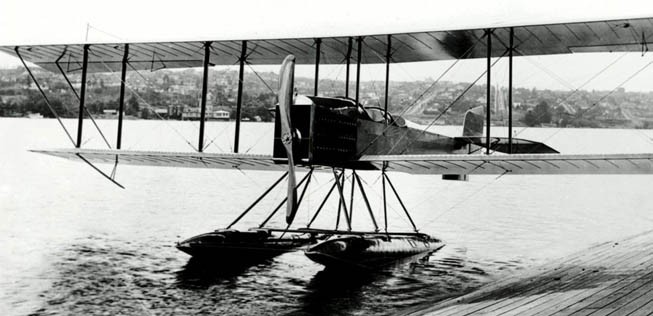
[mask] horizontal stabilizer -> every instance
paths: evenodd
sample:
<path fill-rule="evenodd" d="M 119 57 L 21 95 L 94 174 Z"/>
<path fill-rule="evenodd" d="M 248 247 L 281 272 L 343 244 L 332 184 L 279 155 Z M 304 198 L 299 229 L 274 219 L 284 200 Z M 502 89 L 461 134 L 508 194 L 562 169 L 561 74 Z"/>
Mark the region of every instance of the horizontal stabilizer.
<path fill-rule="evenodd" d="M 556 154 L 560 152 L 543 143 L 522 139 L 512 138 L 512 152 L 510 149 L 509 139 L 505 137 L 492 137 L 490 140 L 490 149 L 497 152 L 519 154 Z M 470 143 L 485 148 L 487 148 L 485 137 L 456 137 L 456 142 L 465 144 Z"/>
<path fill-rule="evenodd" d="M 387 162 L 386 170 L 403 172 L 413 174 L 549 174 L 653 174 L 653 154 L 647 153 L 645 154 L 618 154 L 596 155 L 568 155 L 546 154 L 481 155 L 368 155 L 361 157 L 360 161 L 372 163 L 379 169 Z"/>

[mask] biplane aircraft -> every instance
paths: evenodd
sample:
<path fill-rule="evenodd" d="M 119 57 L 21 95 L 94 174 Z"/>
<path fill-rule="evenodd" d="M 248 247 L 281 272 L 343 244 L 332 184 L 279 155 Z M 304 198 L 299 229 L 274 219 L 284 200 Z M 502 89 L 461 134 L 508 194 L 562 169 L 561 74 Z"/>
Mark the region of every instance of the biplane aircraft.
<path fill-rule="evenodd" d="M 579 21 L 542 25 L 520 25 L 473 29 L 438 30 L 387 34 L 364 34 L 330 37 L 163 42 L 64 44 L 0 47 L 1 51 L 17 56 L 29 72 L 27 61 L 66 77 L 70 73 L 81 72 L 77 140 L 66 130 L 73 148 L 34 150 L 36 152 L 86 162 L 119 186 L 114 178 L 95 167 L 94 163 L 179 167 L 282 171 L 282 176 L 260 196 L 226 228 L 193 237 L 176 245 L 179 249 L 197 257 L 212 256 L 224 261 L 267 258 L 306 246 L 306 255 L 313 260 L 328 266 L 347 264 L 369 266 L 387 263 L 400 258 L 433 252 L 444 245 L 442 241 L 418 231 L 389 177 L 388 172 L 441 175 L 445 179 L 464 180 L 472 174 L 528 175 L 553 174 L 653 174 L 653 154 L 623 154 L 575 155 L 561 154 L 545 144 L 529 140 L 492 136 L 490 120 L 490 95 L 492 58 L 507 56 L 509 63 L 509 130 L 512 130 L 512 61 L 514 55 L 520 56 L 606 52 L 637 52 L 645 54 L 653 38 L 653 17 L 595 21 Z M 125 77 L 128 68 L 149 70 L 198 67 L 204 68 L 198 152 L 170 152 L 126 151 L 120 149 L 125 91 Z M 400 115 L 388 112 L 389 63 L 399 63 L 480 58 L 487 59 L 487 107 L 469 109 L 464 118 L 463 134 L 459 137 L 449 137 L 405 121 Z M 238 154 L 244 66 L 248 62 L 260 65 L 281 65 L 280 82 L 276 112 L 273 153 L 269 155 Z M 234 153 L 203 153 L 207 84 L 207 70 L 210 65 L 229 65 L 240 64 Z M 82 148 L 82 130 L 84 122 L 86 76 L 88 72 L 121 72 L 117 149 L 102 150 Z M 414 232 L 388 232 L 386 215 L 385 229 L 378 227 L 356 170 L 375 170 L 381 173 L 384 201 L 388 185 L 402 206 L 414 228 Z M 331 172 L 336 180 L 306 228 L 290 229 L 314 171 Z M 378 63 L 381 56 L 386 65 L 385 107 L 368 107 L 359 103 L 360 64 Z M 284 179 L 287 179 L 287 196 L 258 228 L 246 231 L 231 228 Z M 351 170 L 352 190 L 357 183 L 374 226 L 375 231 L 356 231 L 352 229 L 344 192 L 345 170 Z M 343 63 L 347 65 L 345 90 L 342 97 L 321 97 L 318 92 L 319 65 Z M 316 229 L 310 227 L 334 190 L 338 200 L 338 220 L 343 213 L 347 229 Z M 295 64 L 315 64 L 315 90 L 312 96 L 297 96 L 293 90 Z M 272 228 L 265 225 L 285 203 L 287 228 Z M 349 93 L 350 63 L 357 63 L 354 96 Z M 297 184 L 295 173 L 297 167 L 309 171 Z M 47 95 L 40 89 L 47 103 Z"/>

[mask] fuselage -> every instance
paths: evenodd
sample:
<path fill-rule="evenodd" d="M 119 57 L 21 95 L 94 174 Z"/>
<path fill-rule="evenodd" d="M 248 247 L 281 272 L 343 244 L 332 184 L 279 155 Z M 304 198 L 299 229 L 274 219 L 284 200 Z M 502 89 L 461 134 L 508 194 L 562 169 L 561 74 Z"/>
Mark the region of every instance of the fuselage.
<path fill-rule="evenodd" d="M 466 154 L 470 152 L 470 144 L 459 139 L 431 132 L 425 129 L 417 129 L 408 126 L 403 118 L 394 116 L 377 107 L 365 107 L 348 98 L 297 97 L 295 103 L 291 108 L 291 121 L 299 136 L 295 148 L 295 161 L 306 164 L 314 164 L 348 168 L 365 169 L 365 165 L 353 162 L 365 155 Z M 282 164 L 286 156 L 280 137 L 280 126 L 276 122 L 274 155 Z"/>

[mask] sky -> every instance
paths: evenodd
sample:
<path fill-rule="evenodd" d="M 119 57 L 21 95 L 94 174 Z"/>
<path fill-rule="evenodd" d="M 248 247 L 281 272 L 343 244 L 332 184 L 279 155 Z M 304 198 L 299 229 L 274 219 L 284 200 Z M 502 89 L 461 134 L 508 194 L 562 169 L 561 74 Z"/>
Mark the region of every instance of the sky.
<path fill-rule="evenodd" d="M 284 37 L 315 37 L 331 35 L 351 35 L 482 27 L 633 17 L 653 17 L 653 1 L 631 0 L 627 1 L 589 0 L 568 1 L 554 0 L 541 1 L 497 0 L 437 1 L 415 0 L 391 1 L 353 1 L 349 0 L 309 1 L 304 0 L 176 1 L 163 0 L 159 1 L 113 0 L 109 1 L 79 0 L 38 1 L 33 0 L 1 0 L 0 5 L 0 45 L 105 42 L 267 38 Z M 540 57 L 515 58 L 515 86 L 521 86 L 563 90 L 581 87 L 587 89 L 610 90 L 620 85 L 630 76 L 653 60 L 653 51 L 643 56 L 638 53 L 586 54 Z M 392 65 L 391 80 L 421 80 L 438 77 L 451 61 Z M 471 81 L 484 70 L 484 60 L 462 62 L 442 80 Z M 653 91 L 653 65 L 623 85 L 628 90 Z M 384 66 L 364 66 L 362 80 L 383 80 Z M 320 76 L 340 79 L 344 77 L 342 66 L 324 67 Z M 0 67 L 14 67 L 20 64 L 17 59 L 0 53 Z M 504 61 L 496 65 L 496 82 L 504 81 L 507 73 Z M 306 66 L 297 69 L 298 76 L 312 77 L 313 67 Z M 582 85 L 615 59 L 619 62 L 587 84 Z M 261 71 L 274 70 L 279 67 L 262 67 Z"/>

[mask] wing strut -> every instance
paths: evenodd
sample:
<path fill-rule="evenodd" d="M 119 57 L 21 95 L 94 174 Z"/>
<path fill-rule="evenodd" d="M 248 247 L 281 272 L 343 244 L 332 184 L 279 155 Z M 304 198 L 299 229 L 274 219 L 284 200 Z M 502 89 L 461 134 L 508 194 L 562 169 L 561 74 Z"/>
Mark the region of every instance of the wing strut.
<path fill-rule="evenodd" d="M 121 77 L 119 98 L 118 121 L 118 125 L 116 145 L 116 149 L 121 149 L 123 117 L 124 107 L 126 80 L 127 66 L 129 58 L 129 44 L 125 44 L 124 49 L 123 56 L 121 64 Z"/>
<path fill-rule="evenodd" d="M 318 38 L 316 39 L 315 40 L 315 44 L 316 50 L 315 60 L 314 91 L 314 96 L 318 96 L 319 82 L 319 73 L 320 63 L 321 47 L 322 39 Z"/>
<path fill-rule="evenodd" d="M 346 68 L 345 89 L 345 98 L 349 98 L 349 94 L 350 74 L 351 55 L 352 51 L 352 41 L 353 41 L 352 37 L 348 37 L 348 43 L 346 56 Z"/>
<path fill-rule="evenodd" d="M 119 183 L 110 176 L 105 173 L 97 167 L 94 165 L 80 154 L 76 154 L 77 158 L 78 157 L 99 173 L 104 177 L 110 181 L 115 184 L 119 187 L 123 189 L 125 189 L 125 187 Z M 111 173 L 114 174 L 116 173 Z"/>
<path fill-rule="evenodd" d="M 86 43 L 83 47 L 83 59 L 81 79 L 81 83 L 79 103 L 78 123 L 77 136 L 77 142 L 75 147 L 80 148 L 82 143 L 83 123 L 85 103 L 86 87 L 87 81 L 86 83 L 88 64 L 88 52 L 90 45 Z"/>
<path fill-rule="evenodd" d="M 513 99 L 512 101 L 513 93 L 513 64 L 514 42 L 514 29 L 511 26 L 509 36 L 510 36 L 509 40 L 508 65 L 508 133 L 509 141 L 508 154 L 513 154 L 513 140 L 512 136 L 513 116 Z"/>
<path fill-rule="evenodd" d="M 79 102 L 81 102 L 80 96 L 72 84 L 59 62 L 65 55 L 66 51 L 65 50 L 55 62 L 56 66 L 67 83 L 70 89 L 73 93 Z M 83 109 L 88 116 L 90 118 L 96 129 L 109 149 L 112 149 L 110 144 L 102 131 L 96 122 L 93 116 L 86 106 L 84 105 Z"/>
<path fill-rule="evenodd" d="M 357 105 L 359 104 L 359 100 L 360 78 L 360 72 L 362 60 L 362 51 L 363 37 L 359 36 L 356 40 L 357 44 L 357 57 L 356 78 L 356 82 L 355 86 L 356 90 L 355 95 L 355 100 Z"/>
<path fill-rule="evenodd" d="M 385 86 L 384 95 L 385 99 L 384 100 L 384 110 L 386 116 L 388 112 L 389 87 L 390 65 L 391 61 L 392 49 L 392 35 L 387 35 L 387 43 L 385 61 L 386 66 L 385 71 Z M 386 125 L 392 123 L 387 120 L 386 119 Z"/>
<path fill-rule="evenodd" d="M 486 139 L 486 143 L 490 145 L 491 120 L 491 71 L 492 65 L 491 61 L 492 55 L 492 39 L 493 29 L 486 29 L 487 41 L 487 56 L 486 85 Z M 486 154 L 489 155 L 490 153 L 490 146 L 486 147 Z"/>
<path fill-rule="evenodd" d="M 247 56 L 247 41 L 242 41 L 241 46 L 241 54 L 239 60 L 239 77 L 237 94 L 236 115 L 235 120 L 234 153 L 239 153 L 240 124 L 241 118 L 242 99 L 244 76 L 244 66 L 246 62 Z"/>
<path fill-rule="evenodd" d="M 63 123 L 60 118 L 58 114 L 52 106 L 44 91 L 42 89 L 39 83 L 36 79 L 31 70 L 27 65 L 25 61 L 19 51 L 19 46 L 16 46 L 14 49 L 18 57 L 21 61 L 26 70 L 38 89 L 50 111 L 55 117 L 60 125 L 61 126 L 73 145 L 75 147 L 75 142 Z"/>
<path fill-rule="evenodd" d="M 204 136 L 205 126 L 206 108 L 208 85 L 208 69 L 210 61 L 210 49 L 213 42 L 204 42 L 204 51 L 203 70 L 202 81 L 201 100 L 200 121 L 199 138 L 197 147 L 199 152 L 204 152 Z"/>

